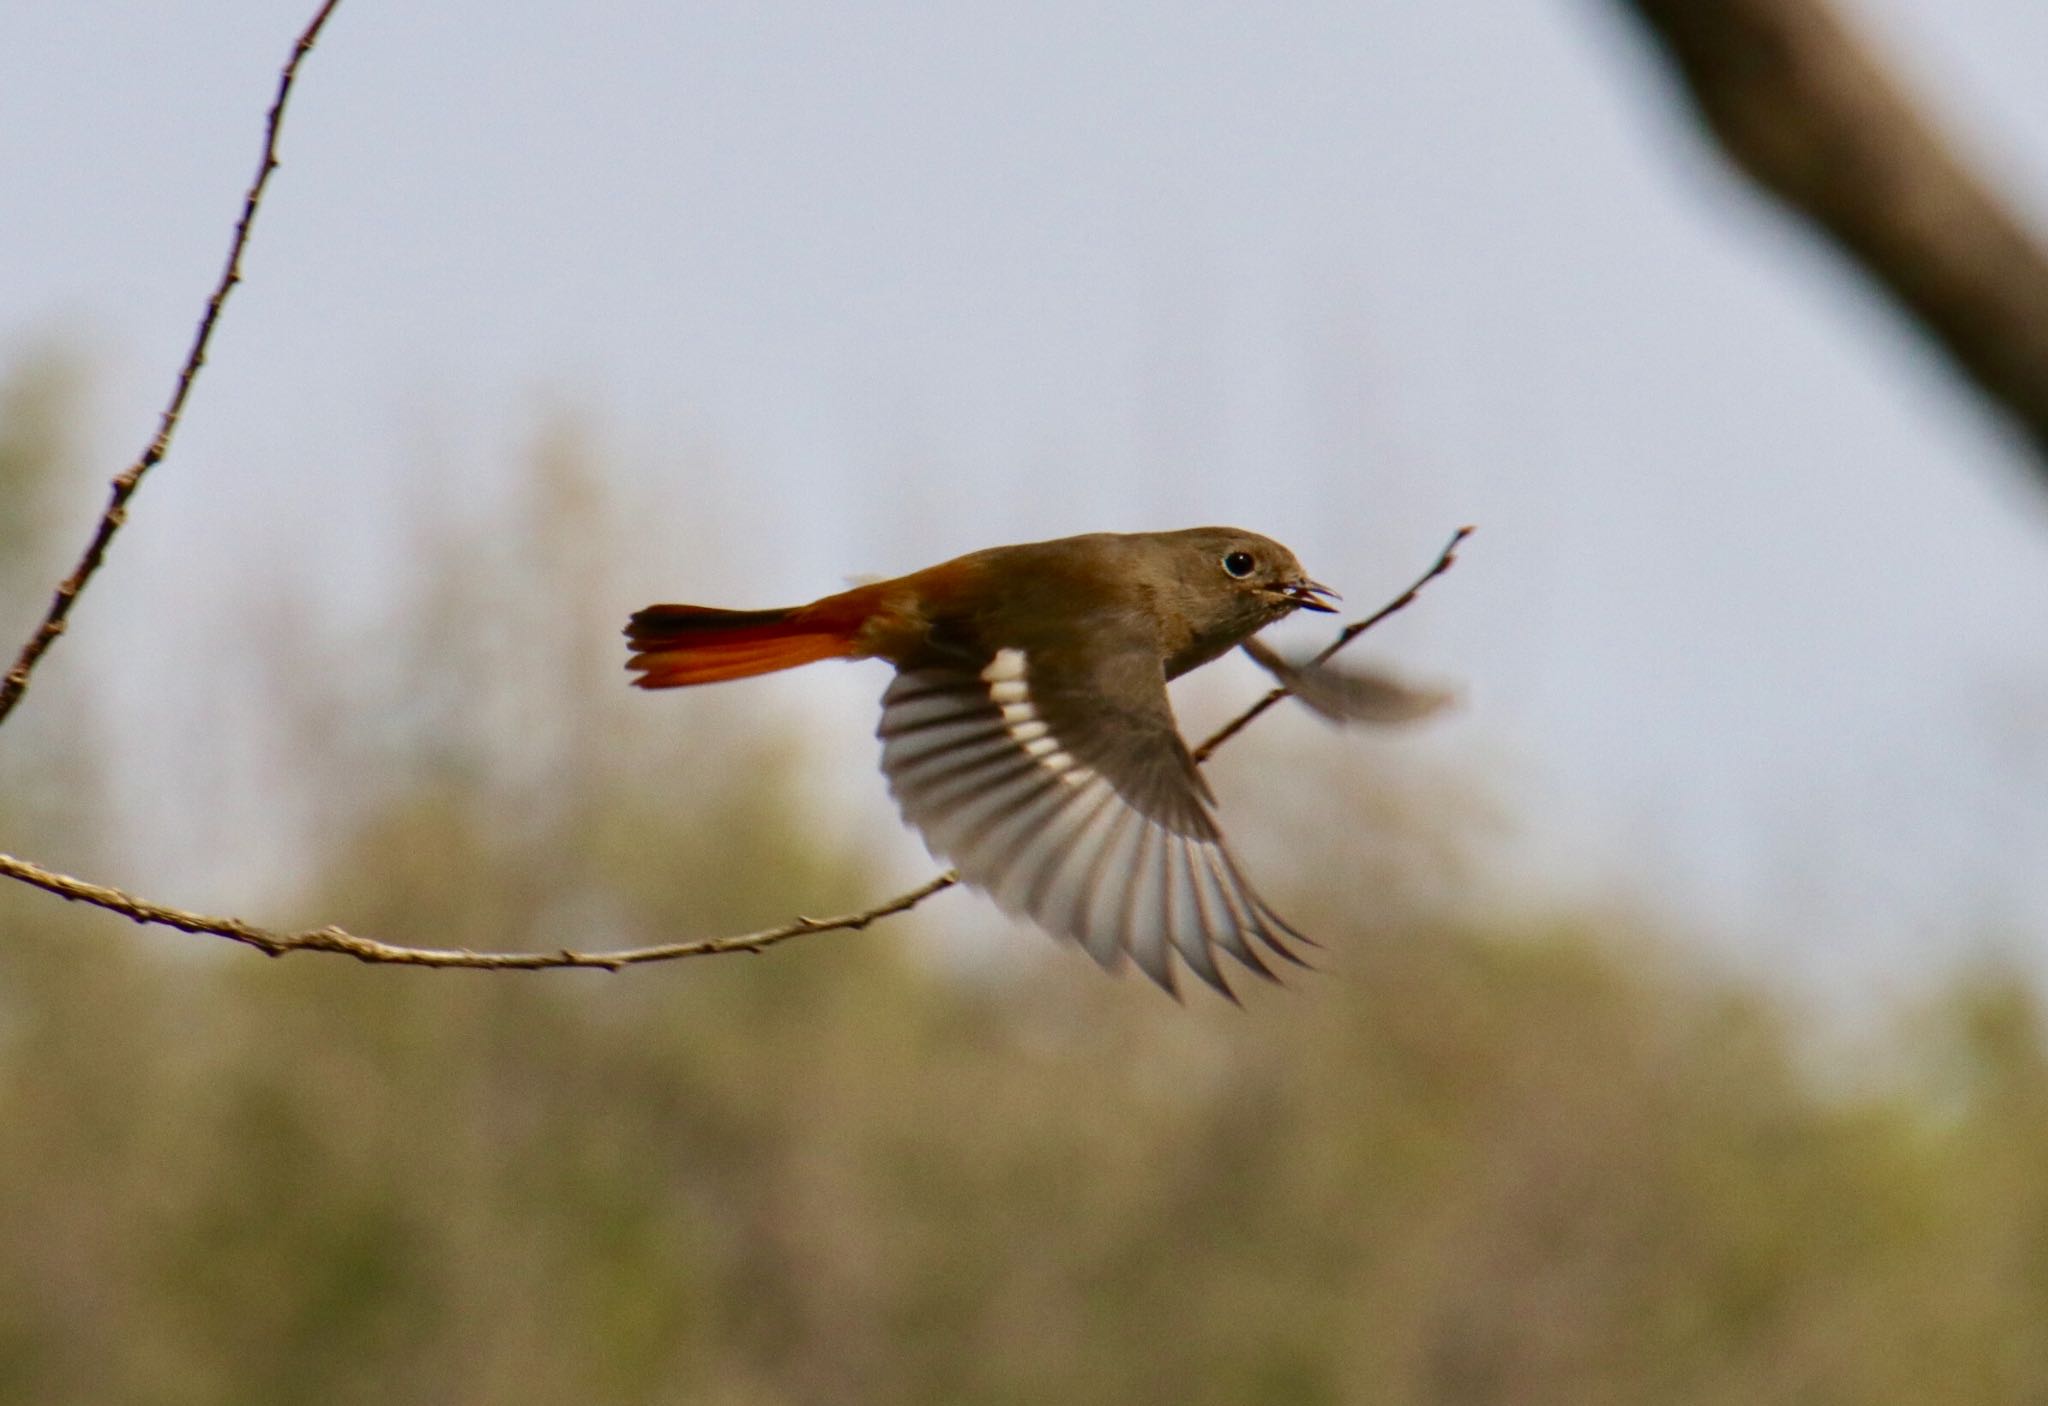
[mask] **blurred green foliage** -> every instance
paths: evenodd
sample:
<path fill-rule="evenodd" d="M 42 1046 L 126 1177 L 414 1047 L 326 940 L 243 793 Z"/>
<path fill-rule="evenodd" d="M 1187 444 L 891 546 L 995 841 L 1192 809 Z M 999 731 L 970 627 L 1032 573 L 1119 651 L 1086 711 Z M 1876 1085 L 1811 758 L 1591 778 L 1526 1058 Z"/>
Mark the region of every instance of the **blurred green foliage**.
<path fill-rule="evenodd" d="M 1881 1076 L 1817 1082 L 1812 1044 L 1770 994 L 1679 961 L 1618 919 L 1474 929 L 1418 904 L 1360 914 L 1304 881 L 1288 903 L 1326 943 L 1325 970 L 1232 1008 L 1105 979 L 1077 955 L 964 976 L 905 946 L 904 932 L 978 920 L 977 899 L 955 894 L 886 929 L 616 976 L 433 973 L 257 956 L 0 888 L 0 1401 L 31 1403 L 1139 1403 L 2003 1403 L 2048 1398 L 2048 1070 L 2035 994 L 2004 975 L 1965 979 L 1881 1051 Z M 449 565 L 380 639 L 396 668 L 342 713 L 304 681 L 275 699 L 318 850 L 279 921 L 336 921 L 383 936 L 452 945 L 591 945 L 745 927 L 886 892 L 865 847 L 806 816 L 791 739 L 706 703 L 651 746 L 587 682 L 614 669 L 599 474 L 563 432 L 536 450 L 524 507 L 437 548 Z M 7 848 L 90 855 L 106 825 L 76 764 L 18 769 L 0 804 Z M 0 471 L 21 503 L 46 487 L 56 436 L 0 433 Z M 7 552 L 47 551 L 25 534 L 0 534 Z"/>

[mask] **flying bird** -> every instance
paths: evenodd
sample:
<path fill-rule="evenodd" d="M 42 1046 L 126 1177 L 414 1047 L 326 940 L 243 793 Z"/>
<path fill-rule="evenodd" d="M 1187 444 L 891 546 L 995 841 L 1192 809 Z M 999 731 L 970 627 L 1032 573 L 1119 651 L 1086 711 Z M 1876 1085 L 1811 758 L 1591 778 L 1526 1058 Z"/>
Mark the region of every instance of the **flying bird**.
<path fill-rule="evenodd" d="M 1166 990 L 1177 991 L 1173 953 L 1207 984 L 1230 996 L 1217 951 L 1271 979 L 1271 958 L 1302 964 L 1294 943 L 1313 945 L 1255 893 L 1217 828 L 1215 798 L 1175 725 L 1166 683 L 1240 645 L 1321 715 L 1341 720 L 1393 721 L 1435 710 L 1444 696 L 1320 665 L 1292 666 L 1250 636 L 1297 610 L 1332 612 L 1335 592 L 1309 578 L 1291 550 L 1259 534 L 1221 526 L 1157 533 L 1095 534 L 985 549 L 897 578 L 863 584 L 803 606 L 753 611 L 658 603 L 633 614 L 626 630 L 637 687 L 658 689 L 727 681 L 835 658 L 885 658 L 897 670 L 881 701 L 882 769 L 899 808 L 933 853 L 1006 910 L 1081 945 L 1108 970 L 1129 958 Z"/>

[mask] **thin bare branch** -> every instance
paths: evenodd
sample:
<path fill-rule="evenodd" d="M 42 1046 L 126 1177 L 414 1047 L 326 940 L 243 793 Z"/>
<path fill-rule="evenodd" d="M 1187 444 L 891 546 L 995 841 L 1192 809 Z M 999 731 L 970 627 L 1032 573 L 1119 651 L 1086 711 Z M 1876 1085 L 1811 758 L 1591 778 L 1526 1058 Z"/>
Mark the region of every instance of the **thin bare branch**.
<path fill-rule="evenodd" d="M 1434 563 L 1400 595 L 1369 616 L 1347 625 L 1332 642 L 1313 658 L 1315 664 L 1325 663 L 1360 635 L 1411 604 L 1428 584 L 1448 571 L 1455 564 L 1457 550 L 1476 529 L 1468 524 L 1457 529 Z M 1287 687 L 1277 687 L 1225 725 L 1194 749 L 1193 756 L 1197 764 L 1206 762 L 1216 750 L 1257 718 L 1291 694 Z"/>
<path fill-rule="evenodd" d="M 152 903 L 117 889 L 51 871 L 15 856 L 0 854 L 0 873 L 64 898 L 103 908 L 139 923 L 228 938 L 274 957 L 304 951 L 344 954 L 364 963 L 483 970 L 593 969 L 615 971 L 629 966 L 736 952 L 758 952 L 794 937 L 823 932 L 864 929 L 876 921 L 907 911 L 959 881 L 951 871 L 861 913 L 825 918 L 799 917 L 781 926 L 750 933 L 608 951 L 495 952 L 407 947 L 356 935 L 334 926 L 290 932 L 266 929 L 236 918 L 212 916 Z"/>
<path fill-rule="evenodd" d="M 140 456 L 111 481 L 109 501 L 88 544 L 70 574 L 57 587 L 48 610 L 0 684 L 0 724 L 4 722 L 24 694 L 37 663 L 65 629 L 72 606 L 100 566 L 110 542 L 126 521 L 126 506 L 145 475 L 165 457 L 206 354 L 226 300 L 241 278 L 241 261 L 269 180 L 278 166 L 277 145 L 285 109 L 301 64 L 340 0 L 325 0 L 299 37 L 281 73 L 273 103 L 268 111 L 262 156 L 233 232 L 227 261 L 209 299 L 154 436 Z"/>
<path fill-rule="evenodd" d="M 66 899 L 102 908 L 140 923 L 226 938 L 275 957 L 297 952 L 324 952 L 352 957 L 363 963 L 482 970 L 620 969 L 631 966 L 736 952 L 758 952 L 793 938 L 817 933 L 862 930 L 881 920 L 908 911 L 960 881 L 952 870 L 861 912 L 826 918 L 798 917 L 782 925 L 749 933 L 625 949 L 584 952 L 566 948 L 540 952 L 500 952 L 408 947 L 356 935 L 334 926 L 296 931 L 273 931 L 236 918 L 207 915 L 154 903 L 115 888 L 56 872 L 17 857 L 0 853 L 0 873 Z M 1358 636 L 1412 602 L 1424 586 L 1454 565 L 1456 549 L 1474 529 L 1460 528 L 1432 566 L 1400 596 L 1366 618 L 1347 625 L 1315 659 L 1324 662 Z M 1202 745 L 1196 755 L 1202 761 L 1287 693 L 1274 689 Z"/>

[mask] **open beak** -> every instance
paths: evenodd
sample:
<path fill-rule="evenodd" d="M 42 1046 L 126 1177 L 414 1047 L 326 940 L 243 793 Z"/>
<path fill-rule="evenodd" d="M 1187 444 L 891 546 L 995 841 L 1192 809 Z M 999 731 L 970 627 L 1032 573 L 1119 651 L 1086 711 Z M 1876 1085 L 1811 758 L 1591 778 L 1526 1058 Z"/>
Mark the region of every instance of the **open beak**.
<path fill-rule="evenodd" d="M 1304 579 L 1282 588 L 1280 593 L 1300 608 L 1321 613 L 1335 613 L 1336 607 L 1332 602 L 1342 599 L 1337 592 L 1319 583 Z"/>

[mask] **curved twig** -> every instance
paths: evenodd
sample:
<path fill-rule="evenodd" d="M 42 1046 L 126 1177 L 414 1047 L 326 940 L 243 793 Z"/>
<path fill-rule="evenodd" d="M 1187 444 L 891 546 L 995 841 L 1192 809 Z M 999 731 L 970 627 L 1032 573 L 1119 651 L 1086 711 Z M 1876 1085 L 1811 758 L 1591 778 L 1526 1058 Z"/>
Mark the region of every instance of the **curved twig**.
<path fill-rule="evenodd" d="M 335 926 L 287 932 L 264 928 L 233 917 L 205 915 L 144 900 L 122 890 L 60 873 L 0 852 L 0 873 L 58 896 L 115 912 L 138 923 L 227 938 L 275 957 L 297 952 L 323 952 L 348 956 L 365 963 L 495 971 L 577 969 L 621 970 L 625 967 L 734 952 L 760 952 L 792 938 L 831 931 L 859 931 L 883 919 L 911 910 L 927 899 L 958 884 L 957 874 L 949 870 L 916 887 L 860 912 L 825 918 L 798 917 L 780 926 L 742 934 L 623 949 L 584 952 L 566 948 L 540 952 L 488 952 L 403 946 L 357 935 Z M 1346 626 L 1315 659 L 1325 661 L 1362 633 L 1412 602 L 1425 585 L 1452 567 L 1456 548 L 1474 529 L 1460 528 L 1430 569 L 1397 598 L 1372 615 Z M 1204 743 L 1195 756 L 1202 761 L 1287 693 L 1278 688 L 1259 700 Z"/>
<path fill-rule="evenodd" d="M 750 933 L 616 950 L 582 952 L 566 948 L 550 952 L 503 952 L 407 947 L 353 934 L 335 926 L 289 932 L 271 930 L 231 917 L 211 916 L 149 902 L 117 889 L 54 872 L 11 855 L 0 854 L 0 872 L 63 898 L 106 909 L 139 923 L 228 938 L 274 957 L 305 950 L 350 956 L 364 963 L 481 970 L 593 969 L 615 971 L 631 966 L 734 952 L 758 952 L 794 937 L 821 932 L 862 929 L 877 921 L 907 910 L 959 882 L 951 871 L 864 912 L 827 918 L 799 917 L 781 926 Z"/>
<path fill-rule="evenodd" d="M 212 292 L 155 433 L 142 455 L 111 481 L 109 499 L 92 536 L 70 574 L 60 582 L 43 619 L 27 641 L 0 684 L 0 724 L 4 722 L 24 694 L 37 663 L 64 630 L 73 605 L 102 563 L 107 547 L 126 520 L 126 506 L 145 475 L 165 456 L 206 354 L 226 299 L 241 279 L 240 262 L 270 177 L 278 166 L 277 145 L 285 109 L 301 64 L 340 0 L 325 0 L 299 37 L 281 73 L 274 100 L 268 112 L 262 156 L 233 233 L 226 264 Z"/>

